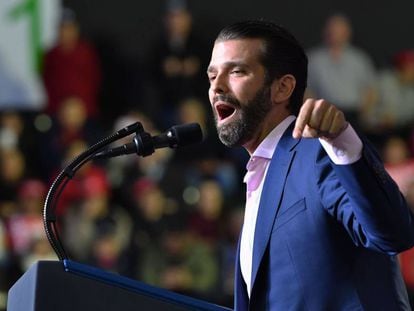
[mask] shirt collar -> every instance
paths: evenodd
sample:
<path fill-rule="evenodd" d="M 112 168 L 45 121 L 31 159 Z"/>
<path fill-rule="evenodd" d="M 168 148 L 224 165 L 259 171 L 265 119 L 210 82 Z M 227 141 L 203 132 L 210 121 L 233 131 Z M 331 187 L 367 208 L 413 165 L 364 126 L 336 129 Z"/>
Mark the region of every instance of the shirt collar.
<path fill-rule="evenodd" d="M 272 157 L 278 143 L 283 134 L 289 126 L 296 118 L 295 116 L 291 115 L 286 118 L 271 131 L 260 144 L 256 149 L 253 154 L 251 158 L 256 157 L 260 157 L 265 158 L 270 160 Z"/>

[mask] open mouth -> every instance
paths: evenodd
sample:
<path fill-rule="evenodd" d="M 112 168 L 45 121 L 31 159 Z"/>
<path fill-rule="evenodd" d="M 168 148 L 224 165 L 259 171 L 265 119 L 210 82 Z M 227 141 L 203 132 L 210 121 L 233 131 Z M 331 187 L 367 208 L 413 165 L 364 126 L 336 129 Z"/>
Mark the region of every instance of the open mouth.
<path fill-rule="evenodd" d="M 236 108 L 232 105 L 227 103 L 220 103 L 215 106 L 217 112 L 218 120 L 220 121 L 224 121 L 224 120 L 229 118 L 230 117 L 236 112 Z"/>

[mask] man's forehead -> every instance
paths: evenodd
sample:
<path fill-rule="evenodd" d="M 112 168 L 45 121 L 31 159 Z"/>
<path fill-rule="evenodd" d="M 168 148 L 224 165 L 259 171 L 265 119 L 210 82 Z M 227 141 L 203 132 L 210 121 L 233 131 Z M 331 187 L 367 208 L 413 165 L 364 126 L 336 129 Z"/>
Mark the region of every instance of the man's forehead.
<path fill-rule="evenodd" d="M 218 61 L 228 61 L 251 60 L 258 60 L 259 55 L 263 52 L 263 41 L 260 39 L 245 38 L 241 39 L 221 40 L 215 42 L 212 52 L 211 63 L 214 63 Z"/>
<path fill-rule="evenodd" d="M 214 50 L 226 49 L 227 50 L 232 48 L 236 48 L 241 51 L 249 50 L 250 51 L 260 50 L 263 46 L 263 40 L 258 38 L 236 38 L 238 39 L 219 40 L 221 39 L 216 40 L 214 44 L 213 51 L 214 53 Z"/>

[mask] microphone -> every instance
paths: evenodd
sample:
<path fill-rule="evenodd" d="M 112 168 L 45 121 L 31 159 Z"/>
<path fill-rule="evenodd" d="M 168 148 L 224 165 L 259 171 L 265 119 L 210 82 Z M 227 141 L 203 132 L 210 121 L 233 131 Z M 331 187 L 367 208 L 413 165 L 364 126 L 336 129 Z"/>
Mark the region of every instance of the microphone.
<path fill-rule="evenodd" d="M 200 125 L 195 123 L 186 124 L 173 126 L 164 133 L 156 136 L 153 136 L 143 131 L 139 133 L 134 137 L 132 142 L 121 146 L 113 148 L 97 153 L 93 158 L 108 158 L 135 153 L 141 156 L 147 156 L 153 153 L 155 149 L 167 147 L 176 148 L 200 142 L 202 141 L 202 131 Z"/>

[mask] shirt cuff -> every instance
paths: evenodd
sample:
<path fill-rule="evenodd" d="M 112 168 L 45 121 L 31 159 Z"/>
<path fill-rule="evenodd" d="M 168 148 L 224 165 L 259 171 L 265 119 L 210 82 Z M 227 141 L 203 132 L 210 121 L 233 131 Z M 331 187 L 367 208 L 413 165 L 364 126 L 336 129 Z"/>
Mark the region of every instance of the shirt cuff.
<path fill-rule="evenodd" d="M 321 144 L 334 164 L 339 165 L 346 165 L 351 164 L 357 161 L 361 158 L 363 145 L 361 140 L 355 131 L 349 123 L 347 127 L 337 138 L 328 141 L 323 139 L 319 139 Z"/>

